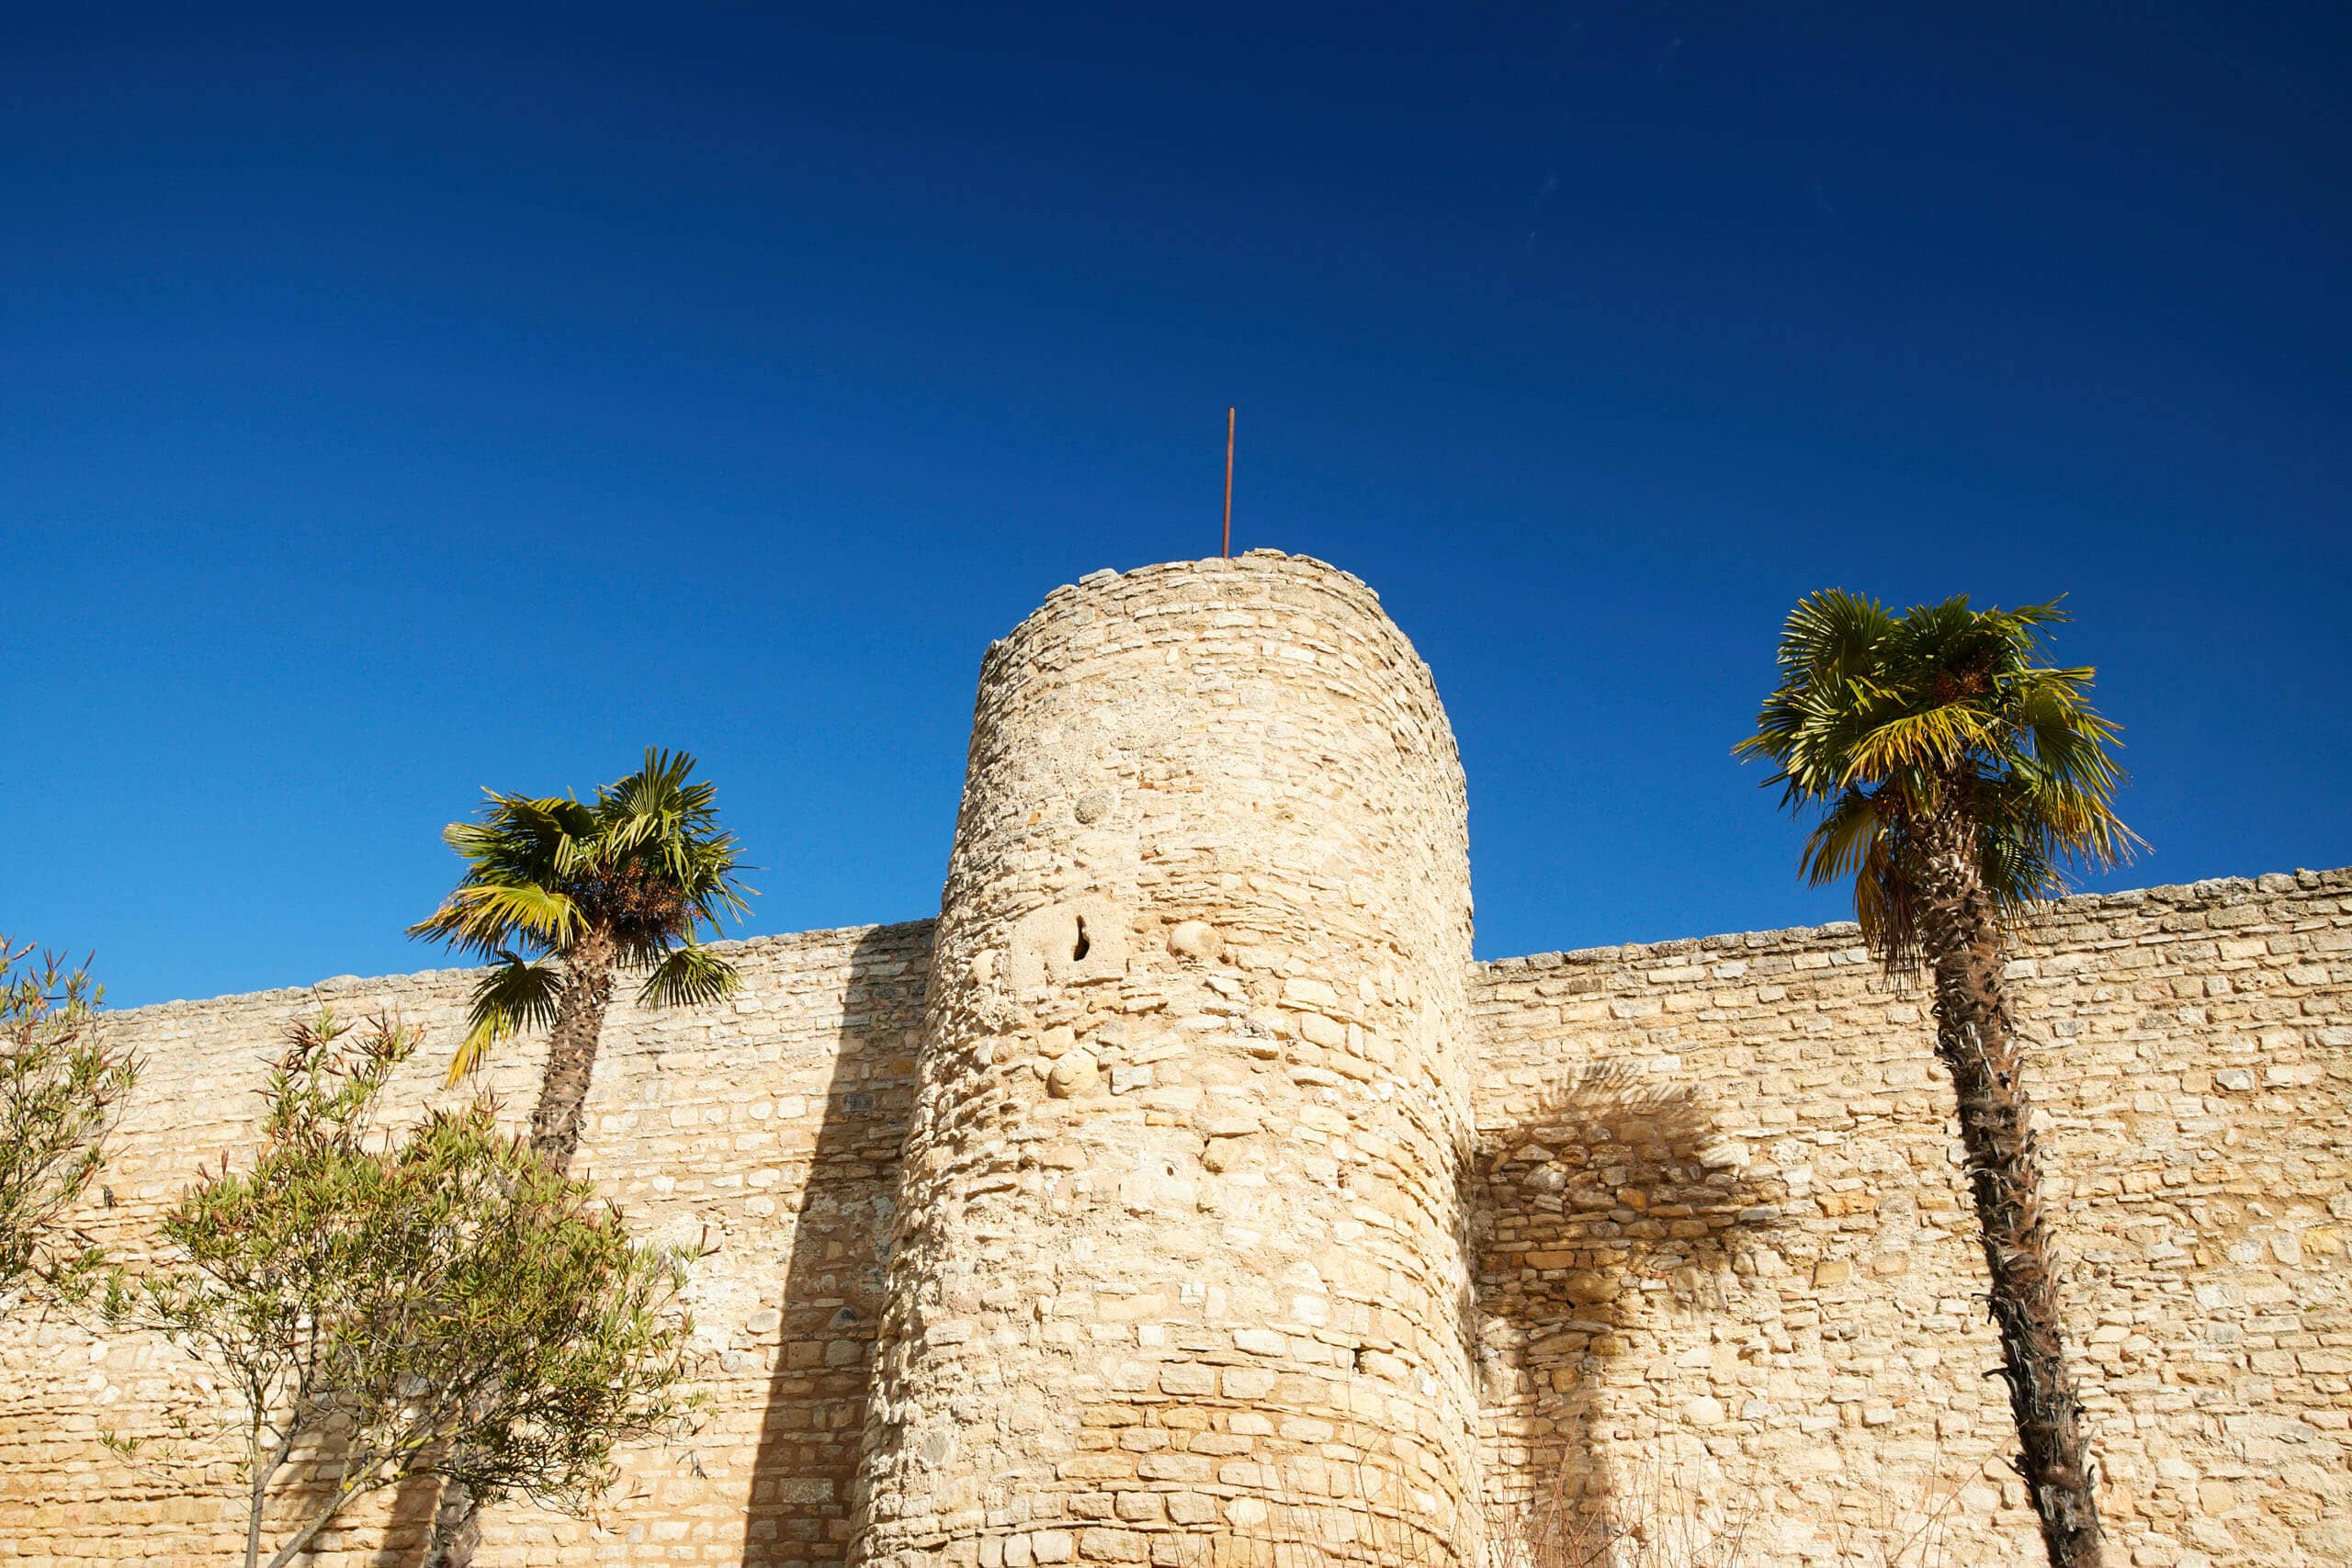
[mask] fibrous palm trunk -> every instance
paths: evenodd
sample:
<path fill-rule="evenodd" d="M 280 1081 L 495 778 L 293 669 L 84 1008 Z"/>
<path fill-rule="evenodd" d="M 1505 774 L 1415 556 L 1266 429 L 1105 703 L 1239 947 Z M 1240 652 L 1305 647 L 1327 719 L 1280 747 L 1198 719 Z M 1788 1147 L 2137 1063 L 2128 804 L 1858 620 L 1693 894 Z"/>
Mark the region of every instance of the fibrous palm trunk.
<path fill-rule="evenodd" d="M 541 1089 L 531 1128 L 531 1145 L 560 1173 L 568 1173 L 580 1140 L 583 1105 L 592 1079 L 604 1019 L 613 993 L 617 952 L 610 932 L 592 926 L 567 955 L 564 987 L 552 1029 Z"/>
<path fill-rule="evenodd" d="M 480 1542 L 479 1506 L 469 1488 L 453 1479 L 443 1483 L 424 1551 L 419 1560 L 424 1568 L 464 1568 L 470 1563 Z"/>
<path fill-rule="evenodd" d="M 1938 1054 L 1953 1078 L 1964 1155 L 1990 1277 L 1989 1307 L 2002 1345 L 2003 1368 L 2021 1450 L 2017 1467 L 2028 1486 L 2052 1568 L 2098 1568 L 2102 1557 L 2102 1534 L 2079 1405 L 2064 1362 L 2057 1276 L 2040 1199 L 2039 1160 L 2030 1104 L 2021 1081 L 2018 1044 L 2004 989 L 2002 936 L 1997 911 L 1983 886 L 1973 854 L 1973 829 L 1964 821 L 1944 824 L 1930 850 L 1918 920 L 1934 978 Z"/>
<path fill-rule="evenodd" d="M 560 1174 L 568 1172 L 579 1145 L 584 1102 L 591 1084 L 604 1019 L 613 993 L 617 950 L 608 931 L 592 926 L 565 957 L 565 976 L 531 1130 L 531 1146 Z M 477 1500 L 461 1482 L 445 1483 L 421 1562 L 424 1568 L 469 1568 L 480 1540 Z"/>

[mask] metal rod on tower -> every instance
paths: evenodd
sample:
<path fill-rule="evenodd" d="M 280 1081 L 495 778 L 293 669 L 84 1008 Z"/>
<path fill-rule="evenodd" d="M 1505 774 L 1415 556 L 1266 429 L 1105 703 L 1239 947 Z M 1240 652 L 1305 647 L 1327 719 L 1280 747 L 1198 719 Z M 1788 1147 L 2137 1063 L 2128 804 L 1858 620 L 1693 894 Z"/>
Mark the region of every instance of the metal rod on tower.
<path fill-rule="evenodd" d="M 1235 423 L 1236 409 L 1229 406 L 1225 486 L 1223 542 L 1222 552 L 1224 557 L 1229 558 L 1231 551 L 1231 513 Z"/>

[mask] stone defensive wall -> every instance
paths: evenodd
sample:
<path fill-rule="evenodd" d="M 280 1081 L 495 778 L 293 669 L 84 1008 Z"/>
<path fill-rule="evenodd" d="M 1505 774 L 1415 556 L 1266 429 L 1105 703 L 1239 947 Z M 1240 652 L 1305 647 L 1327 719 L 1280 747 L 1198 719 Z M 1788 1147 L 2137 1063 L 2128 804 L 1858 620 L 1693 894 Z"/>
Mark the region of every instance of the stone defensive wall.
<path fill-rule="evenodd" d="M 1059 592 L 984 660 L 967 784 L 939 919 L 729 943 L 744 988 L 707 1010 L 610 1014 L 578 1164 L 647 1235 L 701 1247 L 689 1288 L 708 1411 L 691 1438 L 628 1454 L 621 1483 L 594 1520 L 506 1505 L 487 1515 L 480 1563 L 918 1564 L 1481 1565 L 1517 1506 L 1556 1497 L 1642 1526 L 1668 1564 L 2034 1564 L 2041 1553 L 2017 1482 L 1977 1245 L 1924 994 L 1885 982 L 1848 924 L 1472 963 L 1462 773 L 1429 672 L 1362 582 L 1306 558 L 1257 555 L 1096 576 Z M 2352 870 L 2064 899 L 2018 932 L 2012 977 L 2041 1117 L 2071 1328 L 2117 1563 L 2177 1568 L 2352 1563 Z M 0 1564 L 226 1562 L 243 1527 L 233 1483 L 170 1450 L 168 1421 L 217 1397 L 194 1364 L 164 1344 L 19 1312 L 0 1325 Z M 250 1156 L 268 1057 L 297 1018 L 399 1014 L 428 1041 L 395 1087 L 393 1121 L 471 1091 L 442 1087 L 472 973 L 448 969 L 113 1013 L 148 1066 L 81 1223 L 131 1259 L 198 1167 Z M 342 1568 L 408 1568 L 433 1500 L 413 1491 L 358 1510 L 308 1559 Z M 520 1040 L 483 1075 L 519 1126 L 535 1096 L 541 1045 Z M 163 1442 L 126 1461 L 102 1435 Z"/>
<path fill-rule="evenodd" d="M 2020 1484 L 2001 1461 L 2015 1442 L 1984 1296 L 1984 1264 L 1958 1154 L 1950 1082 L 1931 1055 L 1928 998 L 1890 987 L 1846 924 L 1498 961 L 1477 971 L 1476 1222 L 1487 1486 L 1541 1486 L 1555 1473 L 1657 1497 L 1754 1498 L 1746 1563 L 2036 1564 L 2044 1560 Z M 2170 1568 L 2352 1563 L 2352 870 L 2065 898 L 2019 933 L 2010 976 L 2043 1138 L 2047 1199 L 2065 1260 L 2071 1354 L 2101 1472 L 2112 1562 Z"/>

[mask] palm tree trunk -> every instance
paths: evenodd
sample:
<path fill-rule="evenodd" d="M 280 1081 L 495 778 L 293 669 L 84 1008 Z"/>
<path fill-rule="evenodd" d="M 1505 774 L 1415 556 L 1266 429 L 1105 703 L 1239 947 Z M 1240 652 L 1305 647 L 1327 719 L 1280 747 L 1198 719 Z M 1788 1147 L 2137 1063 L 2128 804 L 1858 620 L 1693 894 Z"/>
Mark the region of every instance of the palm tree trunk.
<path fill-rule="evenodd" d="M 591 1083 L 604 1018 L 613 992 L 617 952 L 610 932 L 593 926 L 565 957 L 565 983 L 549 1041 L 541 1090 L 531 1127 L 531 1145 L 560 1173 L 568 1172 L 581 1139 L 582 1108 Z"/>
<path fill-rule="evenodd" d="M 468 1568 L 480 1541 L 477 1504 L 469 1490 L 460 1481 L 449 1480 L 445 1483 L 435 1512 L 425 1548 L 419 1560 L 422 1568 Z"/>
<path fill-rule="evenodd" d="M 592 1082 L 603 1021 L 613 993 L 617 951 L 609 932 L 593 925 L 565 957 L 565 984 L 549 1036 L 548 1052 L 531 1129 L 531 1146 L 560 1173 L 568 1173 L 580 1142 L 583 1105 Z M 452 1479 L 446 1483 L 421 1561 L 424 1568 L 469 1568 L 480 1541 L 477 1502 L 463 1483 Z"/>
<path fill-rule="evenodd" d="M 2102 1534 L 2080 1408 L 2064 1361 L 2057 1275 L 2039 1195 L 2039 1162 L 2030 1101 L 2021 1082 L 2018 1046 L 2002 978 L 2003 943 L 1997 912 L 1982 886 L 1972 853 L 1973 827 L 1963 821 L 1950 826 L 1949 843 L 1933 846 L 1918 923 L 1934 976 L 1938 1054 L 1953 1077 L 1964 1155 L 1990 1277 L 1989 1307 L 2002 1345 L 2003 1368 L 2022 1452 L 2015 1463 L 2029 1489 L 2052 1568 L 2098 1568 L 2102 1557 Z"/>

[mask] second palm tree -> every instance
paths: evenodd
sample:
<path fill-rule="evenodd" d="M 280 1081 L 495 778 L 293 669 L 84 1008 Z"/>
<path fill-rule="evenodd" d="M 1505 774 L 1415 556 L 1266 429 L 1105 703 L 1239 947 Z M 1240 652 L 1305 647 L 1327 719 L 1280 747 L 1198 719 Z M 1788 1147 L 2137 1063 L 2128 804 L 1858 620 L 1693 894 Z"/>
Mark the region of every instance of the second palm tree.
<path fill-rule="evenodd" d="M 469 1029 L 449 1068 L 452 1082 L 474 1068 L 492 1046 L 528 1027 L 548 1030 L 548 1055 L 531 1129 L 531 1145 L 559 1173 L 568 1172 L 578 1148 L 604 1021 L 621 970 L 643 971 L 639 1000 L 646 1006 L 699 1005 L 725 998 L 741 984 L 735 967 L 699 943 L 705 929 L 716 935 L 721 916 L 746 912 L 736 840 L 718 822 L 710 782 L 692 782 L 692 756 L 649 750 L 639 772 L 599 789 L 592 802 L 571 796 L 537 798 L 492 791 L 476 821 L 450 824 L 443 837 L 466 863 L 464 875 L 433 915 L 410 929 L 413 936 L 439 939 L 492 964 L 474 988 Z M 426 1568 L 467 1568 L 479 1540 L 478 1505 L 461 1483 L 444 1485 L 423 1561 Z"/>
<path fill-rule="evenodd" d="M 1809 595 L 1789 617 L 1778 654 L 1780 680 L 1737 753 L 1770 761 L 1789 807 L 1817 818 L 1801 863 L 1815 885 L 1854 877 L 1856 913 L 1865 942 L 1894 976 L 1930 976 L 1939 1056 L 1951 1079 L 2018 1441 L 2018 1470 L 2027 1483 L 2052 1568 L 2098 1568 L 2103 1551 L 2094 1473 L 2064 1353 L 2056 1261 L 2040 1193 L 2040 1155 L 2022 1072 L 2025 1052 L 2004 981 L 2007 935 L 2014 921 L 2064 888 L 2064 863 L 2103 867 L 2127 857 L 2139 841 L 2114 814 L 2110 800 L 2122 773 L 2109 754 L 2119 730 L 2088 703 L 2093 671 L 2040 663 L 2041 628 L 2062 618 L 2054 604 L 1975 611 L 1963 596 L 1894 615 L 1871 599 L 1835 590 Z"/>
<path fill-rule="evenodd" d="M 527 1027 L 548 1028 L 548 1051 L 531 1134 L 533 1145 L 562 1170 L 575 1156 L 602 1027 L 620 969 L 644 971 L 638 999 L 646 1006 L 700 1005 L 727 998 L 741 983 L 734 966 L 699 943 L 705 927 L 715 935 L 722 915 L 746 912 L 736 840 L 718 825 L 711 783 L 692 781 L 692 756 L 650 750 L 639 772 L 598 790 L 591 803 L 570 796 L 537 798 L 492 791 L 476 821 L 451 824 L 443 837 L 466 863 L 465 875 L 432 916 L 410 929 L 413 936 L 442 939 L 492 964 L 475 988 L 469 1028 L 449 1070 L 452 1080 L 473 1069 L 488 1048 Z"/>

